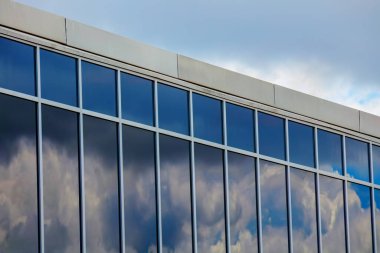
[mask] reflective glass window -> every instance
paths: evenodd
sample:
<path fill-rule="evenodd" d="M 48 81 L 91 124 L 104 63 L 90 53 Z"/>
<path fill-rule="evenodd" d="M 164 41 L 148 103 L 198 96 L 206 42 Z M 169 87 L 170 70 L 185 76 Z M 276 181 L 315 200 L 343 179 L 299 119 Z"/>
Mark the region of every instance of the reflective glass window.
<path fill-rule="evenodd" d="M 257 235 L 256 197 L 255 159 L 251 157 L 246 156 L 230 152 L 228 154 L 228 164 L 229 202 L 230 225 L 231 253 L 250 252 L 258 252 Z"/>
<path fill-rule="evenodd" d="M 375 242 L 376 240 L 377 249 L 380 249 L 380 221 L 380 191 L 379 189 L 375 189 L 374 192 L 374 199 L 375 201 L 374 206 L 375 210 L 374 211 L 376 223 L 375 226 L 376 231 L 376 235 Z"/>
<path fill-rule="evenodd" d="M 324 176 L 320 176 L 320 202 L 321 222 L 322 244 L 323 245 L 322 252 L 346 252 L 345 239 L 345 218 L 344 211 L 343 188 L 343 181 Z"/>
<path fill-rule="evenodd" d="M 222 101 L 205 96 L 193 93 L 193 108 L 194 130 L 194 136 L 199 138 L 218 143 L 223 143 L 222 111 Z"/>
<path fill-rule="evenodd" d="M 287 207 L 286 187 L 285 166 L 267 161 L 260 160 L 260 177 L 261 199 L 262 227 L 262 242 L 263 252 L 288 252 L 288 230 Z"/>
<path fill-rule="evenodd" d="M 349 239 L 351 252 L 369 253 L 373 252 L 372 245 L 371 215 L 371 197 L 370 188 L 365 186 L 353 183 L 348 183 L 347 192 L 347 197 L 348 201 L 347 205 L 348 209 L 350 240 Z"/>
<path fill-rule="evenodd" d="M 188 141 L 183 140 L 163 135 L 160 135 L 160 172 L 161 194 L 162 233 L 163 252 L 175 252 L 192 253 L 192 219 L 191 212 L 190 159 L 190 145 Z"/>
<path fill-rule="evenodd" d="M 285 160 L 285 120 L 281 118 L 271 115 L 259 112 L 258 116 L 259 132 L 259 148 L 260 154 L 280 159 Z"/>
<path fill-rule="evenodd" d="M 155 136 L 154 132 L 127 126 L 123 126 L 123 164 L 124 194 L 125 244 L 126 252 L 147 252 L 152 253 L 157 252 L 156 200 L 155 181 Z"/>
<path fill-rule="evenodd" d="M 35 47 L 21 43 L 1 37 L 0 38 L 0 87 L 24 93 L 31 95 L 35 95 L 36 80 L 35 69 Z"/>
<path fill-rule="evenodd" d="M 86 243 L 87 252 L 108 252 L 115 253 L 120 251 L 119 225 L 118 184 L 117 126 L 115 123 L 89 116 L 84 116 L 83 122 L 84 156 L 85 201 Z"/>
<path fill-rule="evenodd" d="M 77 59 L 53 52 L 47 50 L 41 49 L 40 52 L 40 60 L 41 82 L 41 87 L 42 97 L 51 100 L 58 102 L 63 103 L 74 106 L 77 106 Z"/>
<path fill-rule="evenodd" d="M 350 177 L 362 180 L 369 181 L 369 144 L 365 142 L 346 137 L 345 139 L 346 143 L 346 147 L 347 175 Z"/>
<path fill-rule="evenodd" d="M 254 119 L 254 111 L 250 109 L 232 104 L 228 103 L 226 105 L 227 135 L 227 144 L 230 146 L 254 152 L 255 139 L 254 132 L 255 134 Z"/>
<path fill-rule="evenodd" d="M 82 61 L 82 84 L 83 108 L 85 109 L 94 111 L 100 113 L 107 114 L 112 116 L 116 116 L 117 109 L 116 108 L 116 71 L 112 69 L 91 63 Z"/>
<path fill-rule="evenodd" d="M 215 148 L 199 144 L 195 144 L 195 157 L 196 203 L 198 252 L 211 252 L 215 251 L 221 253 L 226 252 L 225 221 L 225 211 L 224 194 L 223 151 Z"/>
<path fill-rule="evenodd" d="M 189 114 L 188 93 L 187 91 L 166 85 L 162 84 L 158 84 L 158 101 L 159 127 L 168 130 L 188 135 L 189 133 Z"/>
<path fill-rule="evenodd" d="M 45 252 L 75 252 L 80 253 L 80 235 L 79 202 L 79 189 L 78 134 L 78 117 L 76 113 L 48 106 L 43 105 L 42 110 L 43 169 L 44 173 L 43 179 L 44 197 L 44 212 Z"/>
<path fill-rule="evenodd" d="M 37 124 L 36 119 L 36 107 L 35 103 L 6 95 L 0 94 L 0 117 L 1 121 L 0 126 L 0 252 L 25 252 L 38 253 L 38 222 L 37 199 L 37 175 L 36 128 Z"/>
<path fill-rule="evenodd" d="M 372 150 L 373 168 L 373 182 L 376 184 L 380 184 L 380 147 L 378 146 L 372 145 Z"/>
<path fill-rule="evenodd" d="M 337 134 L 322 130 L 318 129 L 318 150 L 319 168 L 326 171 L 337 173 L 342 175 L 343 162 L 342 151 L 342 136 Z"/>
<path fill-rule="evenodd" d="M 318 253 L 317 226 L 317 214 L 316 203 L 315 178 L 314 173 L 304 171 L 299 169 L 291 168 L 290 173 L 291 206 L 292 212 L 293 246 L 293 253 Z"/>
<path fill-rule="evenodd" d="M 288 122 L 289 140 L 289 154 L 291 162 L 311 167 L 315 167 L 314 148 L 314 128 L 309 126 L 298 123 L 296 122 L 290 121 Z"/>
<path fill-rule="evenodd" d="M 148 125 L 153 126 L 154 124 L 154 91 L 153 81 L 140 77 L 125 73 L 121 73 L 121 95 L 122 117 L 125 119 Z"/>

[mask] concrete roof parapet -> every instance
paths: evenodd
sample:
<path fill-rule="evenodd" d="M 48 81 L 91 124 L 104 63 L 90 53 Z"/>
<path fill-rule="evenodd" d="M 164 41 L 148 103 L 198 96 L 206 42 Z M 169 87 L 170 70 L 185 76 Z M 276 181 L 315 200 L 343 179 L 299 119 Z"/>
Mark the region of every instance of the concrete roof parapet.
<path fill-rule="evenodd" d="M 182 55 L 178 55 L 178 74 L 180 79 L 201 85 L 202 86 L 220 91 L 268 105 L 274 105 L 274 91 L 273 84 L 238 73 L 231 71 L 187 57 Z"/>
<path fill-rule="evenodd" d="M 215 91 L 229 94 L 277 109 L 283 110 L 365 134 L 380 138 L 380 117 L 306 94 L 225 69 L 184 56 L 151 46 L 93 27 L 56 15 L 8 0 L 0 0 L 0 25 L 15 30 L 51 41 L 52 46 L 60 44 L 88 52 L 92 54 L 135 66 L 139 68 L 155 72 L 167 77 L 178 79 L 198 85 L 210 91 Z"/>
<path fill-rule="evenodd" d="M 177 54 L 144 44 L 118 35 L 68 19 L 66 21 L 67 45 L 70 46 L 97 54 L 144 68 L 170 76 L 178 78 L 177 67 Z"/>
<path fill-rule="evenodd" d="M 65 18 L 61 16 L 56 15 L 43 11 L 21 4 L 8 0 L 0 0 L 0 24 L 4 26 L 19 30 L 28 33 L 64 44 L 66 43 Z"/>

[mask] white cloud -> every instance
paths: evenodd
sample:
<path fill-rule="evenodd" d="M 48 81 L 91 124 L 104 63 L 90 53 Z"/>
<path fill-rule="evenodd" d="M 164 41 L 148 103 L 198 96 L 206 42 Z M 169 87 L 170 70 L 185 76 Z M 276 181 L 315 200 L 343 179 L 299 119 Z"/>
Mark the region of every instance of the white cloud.
<path fill-rule="evenodd" d="M 219 60 L 210 60 L 212 63 L 230 70 L 245 74 L 253 77 L 267 81 L 305 93 L 312 95 L 338 103 L 374 114 L 380 115 L 380 87 L 370 83 L 361 83 L 355 79 L 349 74 L 339 72 L 332 66 L 325 62 L 315 60 L 303 61 L 292 60 L 274 63 L 268 66 L 258 67 L 252 67 L 237 60 Z"/>

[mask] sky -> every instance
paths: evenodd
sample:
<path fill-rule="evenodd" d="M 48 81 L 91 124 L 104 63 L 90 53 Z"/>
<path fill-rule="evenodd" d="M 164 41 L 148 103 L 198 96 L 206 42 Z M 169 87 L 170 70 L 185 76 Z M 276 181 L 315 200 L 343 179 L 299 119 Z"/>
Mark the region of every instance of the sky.
<path fill-rule="evenodd" d="M 143 0 L 135 1 L 115 0 L 111 1 L 97 0 L 67 0 L 63 1 L 51 0 L 17 0 L 17 1 L 131 38 L 154 46 L 178 53 L 267 81 L 375 114 L 380 115 L 380 0 L 290 0 L 286 1 L 276 0 L 272 1 L 256 0 L 190 0 Z"/>

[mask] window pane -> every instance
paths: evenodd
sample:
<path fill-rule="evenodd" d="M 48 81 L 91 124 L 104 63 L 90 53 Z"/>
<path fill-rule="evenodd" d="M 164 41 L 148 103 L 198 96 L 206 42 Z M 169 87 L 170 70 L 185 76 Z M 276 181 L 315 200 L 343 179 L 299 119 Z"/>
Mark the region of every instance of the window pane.
<path fill-rule="evenodd" d="M 125 119 L 152 126 L 154 125 L 154 112 L 153 85 L 153 81 L 136 76 L 124 73 L 121 73 L 121 93 L 122 113 L 122 117 Z"/>
<path fill-rule="evenodd" d="M 78 143 L 78 117 L 76 113 L 43 105 L 42 110 L 43 155 L 44 185 L 44 212 L 45 252 L 80 252 L 79 186 Z"/>
<path fill-rule="evenodd" d="M 255 131 L 254 124 L 254 111 L 250 109 L 239 106 L 233 104 L 227 103 L 226 106 L 227 130 L 227 135 L 228 145 L 233 147 L 242 149 L 254 152 L 255 150 L 254 145 L 255 141 L 255 137 L 254 135 Z"/>
<path fill-rule="evenodd" d="M 378 250 L 380 246 L 380 190 L 376 189 L 374 191 L 374 196 L 375 204 L 374 202 L 375 214 L 375 218 L 376 222 L 375 226 L 376 232 L 376 240 L 375 238 Z"/>
<path fill-rule="evenodd" d="M 278 117 L 263 113 L 258 113 L 259 135 L 259 148 L 260 154 L 280 159 L 285 160 L 285 123 L 284 119 Z"/>
<path fill-rule="evenodd" d="M 380 147 L 378 146 L 372 145 L 372 150 L 373 168 L 373 180 L 375 184 L 380 184 Z"/>
<path fill-rule="evenodd" d="M 84 162 L 85 166 L 84 171 L 85 186 L 86 234 L 86 245 L 88 252 L 119 252 L 120 248 L 119 233 L 118 177 L 117 148 L 117 127 L 115 123 L 100 119 L 88 116 L 84 116 L 84 137 Z"/>
<path fill-rule="evenodd" d="M 166 85 L 162 84 L 158 84 L 158 103 L 159 123 L 159 127 L 164 129 L 169 130 L 188 135 L 189 133 L 189 114 L 188 95 L 187 91 Z"/>
<path fill-rule="evenodd" d="M 348 207 L 349 226 L 350 236 L 350 246 L 351 252 L 370 253 L 372 252 L 372 241 L 371 218 L 371 199 L 370 188 L 365 186 L 353 183 L 348 183 L 347 197 L 348 201 L 347 205 Z"/>
<path fill-rule="evenodd" d="M 77 62 L 75 58 L 70 57 L 66 56 L 53 52 L 41 49 L 40 52 L 41 70 L 41 85 L 42 97 L 48 99 L 59 102 L 74 106 L 77 106 Z"/>
<path fill-rule="evenodd" d="M 218 143 L 222 143 L 222 137 L 223 133 L 222 126 L 222 104 L 220 100 L 215 99 L 201 95 L 193 93 L 193 107 L 194 129 L 194 133 L 195 137 Z"/>
<path fill-rule="evenodd" d="M 229 152 L 228 157 L 229 169 L 228 167 L 229 183 L 229 199 L 231 246 L 231 253 L 250 252 L 258 252 L 257 233 L 256 199 L 256 194 L 255 159 L 251 157 L 246 156 L 235 153 Z"/>
<path fill-rule="evenodd" d="M 314 150 L 314 128 L 309 126 L 304 125 L 296 122 L 288 121 L 289 140 L 289 144 L 290 160 L 292 162 L 311 167 L 315 167 Z"/>
<path fill-rule="evenodd" d="M 155 177 L 155 148 L 154 133 L 149 131 L 127 126 L 123 126 L 123 145 L 124 175 L 124 193 L 125 227 L 125 244 L 126 252 L 148 252 L 150 253 L 157 252 L 156 204 Z"/>
<path fill-rule="evenodd" d="M 322 252 L 345 252 L 346 249 L 345 244 L 345 217 L 344 212 L 343 189 L 343 181 L 324 176 L 320 176 L 320 200 L 321 224 L 322 242 L 323 248 Z"/>
<path fill-rule="evenodd" d="M 0 87 L 16 91 L 25 93 L 31 95 L 35 95 L 36 78 L 35 75 L 35 48 L 31 46 L 21 43 L 4 38 L 0 37 Z"/>
<path fill-rule="evenodd" d="M 225 215 L 224 192 L 223 159 L 223 154 L 222 150 L 199 144 L 195 144 L 195 164 L 196 186 L 196 200 L 198 252 L 226 252 L 225 239 Z"/>
<path fill-rule="evenodd" d="M 336 173 L 342 175 L 342 170 L 343 166 L 342 161 L 342 138 L 340 135 L 329 132 L 322 130 L 318 130 L 318 150 L 319 168 L 323 170 Z"/>
<path fill-rule="evenodd" d="M 112 116 L 116 116 L 116 70 L 111 69 L 94 64 L 82 61 L 82 72 L 83 108 L 89 110 L 110 115 Z"/>
<path fill-rule="evenodd" d="M 346 139 L 346 148 L 347 170 L 347 175 L 350 177 L 362 180 L 369 181 L 369 147 L 368 143 L 352 139 L 347 137 Z"/>
<path fill-rule="evenodd" d="M 287 208 L 286 185 L 285 170 L 285 166 L 278 164 L 262 160 L 260 160 L 260 181 L 262 209 L 262 232 L 263 252 L 288 252 L 288 231 Z"/>
<path fill-rule="evenodd" d="M 291 200 L 292 216 L 293 242 L 293 253 L 314 253 L 318 252 L 317 230 L 316 205 L 315 177 L 313 173 L 293 168 L 291 168 L 290 173 Z"/>
<path fill-rule="evenodd" d="M 175 252 L 192 253 L 192 229 L 190 181 L 190 147 L 189 142 L 179 139 L 163 135 L 160 135 L 160 167 L 161 199 L 163 252 Z"/>
<path fill-rule="evenodd" d="M 27 252 L 38 253 L 38 224 L 37 201 L 37 163 L 36 140 L 36 108 L 35 103 L 6 95 L 0 94 L 0 116 L 1 120 L 0 129 L 0 252 Z"/>

